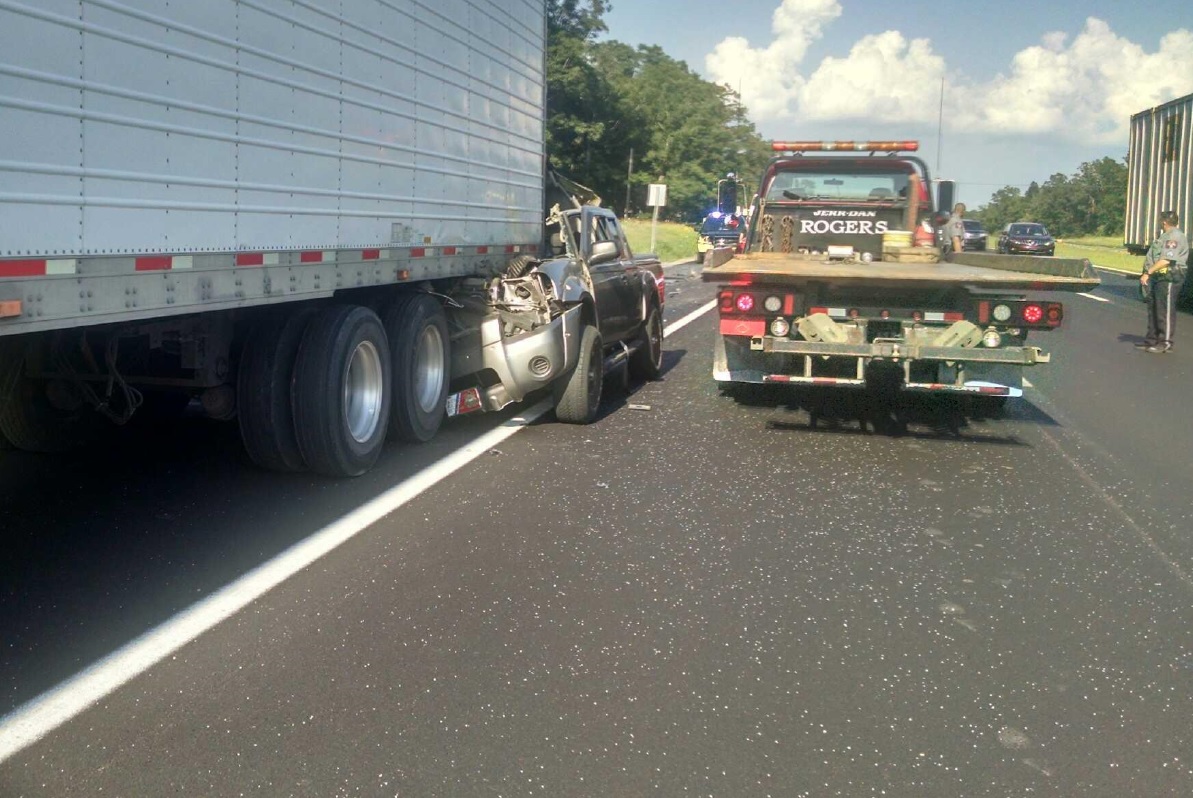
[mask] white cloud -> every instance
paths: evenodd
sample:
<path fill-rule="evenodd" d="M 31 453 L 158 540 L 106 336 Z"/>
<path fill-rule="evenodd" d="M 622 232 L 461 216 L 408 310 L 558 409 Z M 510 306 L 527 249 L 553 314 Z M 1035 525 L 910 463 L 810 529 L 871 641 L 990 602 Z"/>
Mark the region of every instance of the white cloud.
<path fill-rule="evenodd" d="M 822 37 L 824 26 L 840 16 L 842 10 L 838 0 L 784 0 L 772 15 L 772 32 L 776 35 L 771 44 L 762 48 L 752 48 L 747 38 L 733 37 L 722 40 L 705 60 L 706 69 L 713 80 L 741 90 L 743 101 L 755 121 L 788 117 L 796 111 L 795 105 L 803 80 L 798 69 L 811 45 Z"/>
<path fill-rule="evenodd" d="M 844 57 L 828 57 L 815 65 L 803 65 L 809 49 L 843 12 L 839 0 L 784 0 L 772 16 L 773 41 L 758 48 L 742 37 L 725 38 L 705 59 L 706 71 L 713 80 L 742 91 L 742 99 L 754 122 L 793 120 L 857 120 L 936 124 L 941 75 L 947 75 L 945 126 L 958 131 L 1053 135 L 1086 143 L 1124 142 L 1131 113 L 1193 92 L 1193 30 L 1179 29 L 1165 35 L 1153 53 L 1115 33 L 1105 21 L 1090 17 L 1077 37 L 1054 31 L 1015 55 L 1007 72 L 985 82 L 969 80 L 957 69 L 950 70 L 926 39 L 908 39 L 898 31 L 864 35 Z"/>
<path fill-rule="evenodd" d="M 1115 34 L 1105 21 L 1089 17 L 1082 32 L 1069 44 L 1065 34 L 1053 33 L 1043 36 L 1041 45 L 1026 48 L 1014 56 L 1009 74 L 975 87 L 960 99 L 953 122 L 958 129 L 1022 133 L 1055 133 L 1075 140 L 1106 143 L 1125 142 L 1130 115 L 1150 106 L 1193 92 L 1193 32 L 1181 28 L 1162 37 L 1156 52 L 1146 52 L 1143 47 Z"/>
<path fill-rule="evenodd" d="M 939 102 L 940 79 L 944 69 L 943 59 L 933 53 L 928 39 L 916 39 L 909 42 L 898 31 L 889 31 L 863 37 L 845 58 L 825 58 L 798 93 L 800 115 L 807 119 L 835 119 L 865 117 L 876 122 L 922 121 L 935 115 Z"/>

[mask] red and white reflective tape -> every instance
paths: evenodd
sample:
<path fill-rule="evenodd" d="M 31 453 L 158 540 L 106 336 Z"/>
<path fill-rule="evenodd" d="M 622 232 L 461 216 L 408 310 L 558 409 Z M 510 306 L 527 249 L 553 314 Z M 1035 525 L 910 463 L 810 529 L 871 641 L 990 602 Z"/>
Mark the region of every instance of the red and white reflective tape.
<path fill-rule="evenodd" d="M 235 261 L 235 267 L 254 267 L 278 265 L 280 262 L 280 254 L 276 252 L 270 253 L 259 253 L 245 252 L 236 254 Z"/>
<path fill-rule="evenodd" d="M 336 261 L 336 251 L 332 250 L 326 251 L 322 250 L 314 251 L 303 251 L 299 253 L 299 262 L 303 264 L 316 263 L 331 263 Z"/>
<path fill-rule="evenodd" d="M 66 275 L 72 275 L 77 273 L 78 263 L 77 259 L 22 259 L 20 260 L 0 260 L 0 277 L 24 277 Z"/>
<path fill-rule="evenodd" d="M 359 250 L 310 250 L 259 252 L 241 252 L 231 255 L 233 266 L 238 268 L 267 267 L 284 265 L 351 264 L 357 261 L 399 260 L 441 257 L 467 257 L 503 253 L 510 256 L 520 253 L 537 254 L 538 248 L 535 244 L 511 245 L 448 246 L 434 247 L 422 246 L 384 249 L 374 248 Z M 107 261 L 102 273 L 109 276 L 113 268 L 111 256 L 97 256 L 92 258 L 0 259 L 0 278 L 23 278 L 79 274 L 80 261 Z M 156 254 L 121 257 L 120 261 L 130 263 L 134 272 L 154 272 L 194 270 L 196 257 L 200 257 L 203 270 L 226 265 L 227 261 L 212 260 L 210 255 L 183 255 Z"/>
<path fill-rule="evenodd" d="M 138 257 L 135 261 L 135 270 L 139 272 L 144 271 L 185 270 L 193 268 L 193 256 L 184 255 L 176 256 L 160 256 Z"/>

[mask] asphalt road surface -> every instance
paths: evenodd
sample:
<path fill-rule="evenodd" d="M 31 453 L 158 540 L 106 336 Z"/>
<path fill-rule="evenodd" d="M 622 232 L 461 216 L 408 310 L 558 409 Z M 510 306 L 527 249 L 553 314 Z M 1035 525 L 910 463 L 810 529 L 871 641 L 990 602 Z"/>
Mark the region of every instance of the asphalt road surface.
<path fill-rule="evenodd" d="M 1145 313 L 1129 282 L 1111 274 L 1092 296 L 1066 296 L 1066 329 L 1041 339 L 1055 363 L 1029 372 L 1033 387 L 1000 418 L 953 428 L 946 414 L 926 406 L 905 431 L 864 431 L 852 416 L 811 428 L 808 416 L 769 396 L 744 405 L 719 394 L 710 377 L 714 311 L 669 334 L 663 381 L 609 392 L 600 419 L 588 428 L 555 424 L 550 411 L 518 429 L 500 426 L 520 413 L 455 420 L 428 446 L 390 449 L 372 473 L 350 482 L 265 474 L 245 464 L 234 427 L 196 419 L 139 430 L 120 447 L 64 459 L 2 453 L 0 475 L 0 796 L 1115 796 L 1191 796 L 1193 791 L 1193 317 L 1181 316 L 1174 354 L 1138 353 Z M 212 610 L 238 584 L 388 490 L 469 445 L 475 457 L 253 599 Z M 714 294 L 683 265 L 669 270 L 668 324 L 704 307 Z M 80 690 L 107 680 L 94 701 L 70 710 Z M 185 630 L 153 650 L 156 629 Z"/>

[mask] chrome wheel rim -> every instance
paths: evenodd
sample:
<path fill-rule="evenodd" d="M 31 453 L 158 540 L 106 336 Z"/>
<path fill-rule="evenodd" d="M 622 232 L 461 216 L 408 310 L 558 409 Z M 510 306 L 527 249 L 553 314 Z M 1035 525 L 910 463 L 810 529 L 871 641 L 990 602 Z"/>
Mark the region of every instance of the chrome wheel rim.
<path fill-rule="evenodd" d="M 446 378 L 445 349 L 444 341 L 439 328 L 429 324 L 423 331 L 419 339 L 415 353 L 415 357 L 413 378 L 415 399 L 420 409 L 425 413 L 431 413 L 437 408 Z"/>
<path fill-rule="evenodd" d="M 349 361 L 344 380 L 343 394 L 344 416 L 349 433 L 356 442 L 363 443 L 372 438 L 379 425 L 384 396 L 383 366 L 376 346 L 370 341 L 362 341 L 357 345 Z"/>

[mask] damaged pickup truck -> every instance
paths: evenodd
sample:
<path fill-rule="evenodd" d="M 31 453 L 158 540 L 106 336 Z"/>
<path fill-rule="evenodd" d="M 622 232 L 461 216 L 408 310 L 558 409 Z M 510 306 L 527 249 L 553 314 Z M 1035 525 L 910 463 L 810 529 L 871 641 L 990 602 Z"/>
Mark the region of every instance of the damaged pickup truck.
<path fill-rule="evenodd" d="M 511 261 L 502 275 L 489 279 L 467 278 L 448 296 L 453 388 L 446 404 L 448 416 L 480 410 L 498 410 L 548 386 L 553 388 L 558 420 L 569 423 L 591 423 L 598 411 L 605 376 L 621 371 L 628 379 L 651 380 L 659 378 L 662 362 L 664 279 L 661 263 L 655 255 L 633 255 L 616 216 L 610 210 L 577 203 L 569 210 L 555 205 L 547 217 L 547 254 L 543 257 L 522 256 Z"/>

